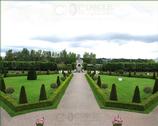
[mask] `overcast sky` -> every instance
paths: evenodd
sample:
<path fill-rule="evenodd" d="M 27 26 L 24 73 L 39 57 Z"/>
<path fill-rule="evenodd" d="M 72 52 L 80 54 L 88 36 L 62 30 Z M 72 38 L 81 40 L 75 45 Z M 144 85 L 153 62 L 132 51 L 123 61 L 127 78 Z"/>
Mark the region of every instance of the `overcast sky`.
<path fill-rule="evenodd" d="M 91 52 L 95 53 L 98 58 L 102 57 L 107 58 L 152 58 L 154 59 L 158 57 L 158 2 L 144 2 L 146 1 L 138 2 L 131 1 L 127 2 L 118 2 L 114 1 L 108 2 L 104 1 L 100 2 L 95 1 L 87 2 L 72 2 L 64 1 L 60 2 L 44 1 L 23 2 L 17 1 L 2 1 L 1 7 L 1 47 L 1 54 L 5 56 L 5 51 L 9 49 L 19 50 L 25 47 L 29 49 L 38 49 L 54 51 L 60 51 L 64 49 L 77 53 L 82 55 L 85 52 Z"/>

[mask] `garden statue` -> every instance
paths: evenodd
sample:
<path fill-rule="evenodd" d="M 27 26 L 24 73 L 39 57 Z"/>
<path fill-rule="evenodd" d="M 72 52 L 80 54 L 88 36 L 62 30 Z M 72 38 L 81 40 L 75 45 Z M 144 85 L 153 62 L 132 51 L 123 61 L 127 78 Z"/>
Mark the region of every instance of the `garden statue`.
<path fill-rule="evenodd" d="M 83 61 L 80 57 L 80 55 L 77 56 L 76 65 L 76 71 L 78 72 L 82 72 L 82 67 Z"/>

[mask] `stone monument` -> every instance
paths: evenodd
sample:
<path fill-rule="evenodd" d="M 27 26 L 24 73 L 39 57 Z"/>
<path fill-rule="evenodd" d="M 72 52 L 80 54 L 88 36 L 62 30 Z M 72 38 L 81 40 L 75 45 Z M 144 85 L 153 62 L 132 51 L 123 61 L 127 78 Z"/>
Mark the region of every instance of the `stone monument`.
<path fill-rule="evenodd" d="M 83 61 L 80 57 L 80 55 L 77 56 L 76 65 L 76 71 L 78 72 L 82 72 L 82 67 Z"/>

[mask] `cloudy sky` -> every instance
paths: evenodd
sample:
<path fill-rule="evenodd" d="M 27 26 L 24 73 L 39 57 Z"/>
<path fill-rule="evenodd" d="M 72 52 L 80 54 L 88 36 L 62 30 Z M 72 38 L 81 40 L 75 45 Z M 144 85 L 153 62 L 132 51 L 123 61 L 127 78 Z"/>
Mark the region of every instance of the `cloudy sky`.
<path fill-rule="evenodd" d="M 4 57 L 6 50 L 11 49 L 15 50 L 19 50 L 25 47 L 29 49 L 33 49 L 38 50 L 38 49 L 55 51 L 60 51 L 64 49 L 68 51 L 72 51 L 81 55 L 85 52 L 92 52 L 96 54 L 98 58 L 102 57 L 109 58 L 152 58 L 154 59 L 158 57 L 158 2 L 131 2 L 133 1 L 125 2 L 118 2 L 114 1 L 108 2 L 104 1 L 100 2 L 95 1 L 87 2 L 86 1 L 82 2 L 67 2 L 37 1 L 30 2 L 10 1 L 2 1 L 1 7 L 1 53 Z"/>

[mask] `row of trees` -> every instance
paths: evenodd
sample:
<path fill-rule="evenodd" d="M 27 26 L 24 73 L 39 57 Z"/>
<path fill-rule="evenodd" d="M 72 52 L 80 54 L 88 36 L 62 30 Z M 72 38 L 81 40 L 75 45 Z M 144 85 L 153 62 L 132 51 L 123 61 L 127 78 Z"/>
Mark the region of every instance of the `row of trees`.
<path fill-rule="evenodd" d="M 76 62 L 77 54 L 72 52 L 69 52 L 69 53 L 65 50 L 63 50 L 60 52 L 45 51 L 39 50 L 38 51 L 34 50 L 29 50 L 26 48 L 24 48 L 20 51 L 14 51 L 11 49 L 10 49 L 6 52 L 6 56 L 4 58 L 5 61 L 50 61 L 58 63 L 71 64 L 75 62 Z M 83 56 L 83 58 L 84 62 L 90 64 L 90 63 L 95 64 L 96 62 L 96 55 L 92 53 L 85 52 Z"/>
<path fill-rule="evenodd" d="M 29 50 L 26 48 L 24 48 L 20 51 L 14 51 L 11 49 L 6 52 L 6 56 L 4 58 L 5 61 L 45 61 L 43 62 L 48 61 L 59 63 L 63 63 L 68 64 L 72 63 L 76 61 L 76 54 L 72 52 L 69 52 L 69 53 L 65 50 L 63 50 L 60 52 L 43 51 L 41 50 L 35 51 L 37 50 Z"/>
<path fill-rule="evenodd" d="M 6 56 L 5 56 L 2 61 L 2 58 L 0 58 L 0 71 L 2 67 L 3 67 L 9 70 L 20 70 L 24 69 L 29 70 L 31 64 L 34 68 L 38 70 L 48 70 L 69 69 L 75 69 L 76 65 L 77 54 L 72 52 L 68 52 L 65 50 L 60 51 L 62 52 L 55 52 L 38 50 L 38 51 L 33 50 L 29 50 L 25 48 L 20 51 L 15 51 L 11 50 L 11 49 L 6 52 Z M 84 62 L 83 66 L 85 70 L 92 70 L 109 71 L 113 72 L 113 71 L 117 72 L 118 71 L 138 71 L 149 71 L 153 72 L 154 71 L 158 71 L 158 62 L 157 64 L 154 60 L 142 59 L 108 59 L 102 58 L 96 59 L 96 54 L 92 53 L 85 52 L 83 55 L 83 62 Z"/>

